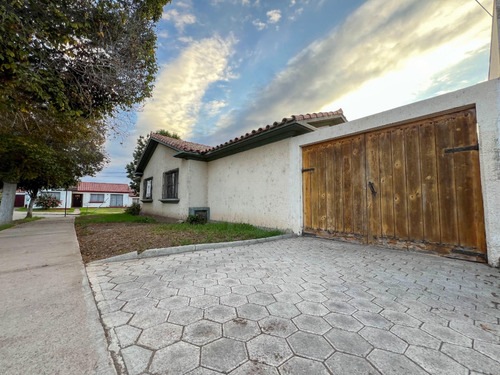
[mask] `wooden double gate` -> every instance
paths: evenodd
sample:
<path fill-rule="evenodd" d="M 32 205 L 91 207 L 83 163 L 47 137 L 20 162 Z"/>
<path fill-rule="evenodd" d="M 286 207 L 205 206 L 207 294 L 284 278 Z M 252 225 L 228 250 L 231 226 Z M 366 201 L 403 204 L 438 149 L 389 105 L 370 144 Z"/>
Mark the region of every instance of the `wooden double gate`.
<path fill-rule="evenodd" d="M 486 248 L 483 205 L 480 178 L 478 145 L 475 110 L 469 109 L 455 113 L 421 120 L 411 123 L 303 147 L 303 176 L 304 232 L 329 237 L 336 237 L 347 240 L 407 249 L 427 250 L 446 255 L 481 261 L 486 261 Z"/>

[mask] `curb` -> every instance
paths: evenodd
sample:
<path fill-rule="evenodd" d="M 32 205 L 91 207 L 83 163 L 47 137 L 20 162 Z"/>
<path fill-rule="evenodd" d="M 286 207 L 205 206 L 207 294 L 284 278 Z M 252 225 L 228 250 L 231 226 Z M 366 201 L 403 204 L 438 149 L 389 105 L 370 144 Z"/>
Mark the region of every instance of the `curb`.
<path fill-rule="evenodd" d="M 148 258 L 155 257 L 172 255 L 181 253 L 198 251 L 231 247 L 252 245 L 255 244 L 269 242 L 283 239 L 287 239 L 296 237 L 295 233 L 263 238 L 230 242 L 226 242 L 202 244 L 181 246 L 165 248 L 148 249 L 140 253 L 136 251 L 111 257 L 106 259 L 99 260 L 88 263 L 89 265 L 106 263 Z"/>

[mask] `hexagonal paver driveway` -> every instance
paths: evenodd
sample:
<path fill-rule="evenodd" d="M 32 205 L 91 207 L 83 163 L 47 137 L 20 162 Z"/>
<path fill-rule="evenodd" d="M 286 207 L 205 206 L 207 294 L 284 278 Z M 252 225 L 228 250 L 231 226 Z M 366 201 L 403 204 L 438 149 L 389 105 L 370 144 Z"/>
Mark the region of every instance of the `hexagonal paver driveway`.
<path fill-rule="evenodd" d="M 208 250 L 125 262 L 98 262 L 88 265 L 87 270 L 104 326 L 119 347 L 115 352 L 129 374 L 276 374 L 465 374 L 500 374 L 500 271 L 483 265 L 420 254 L 311 238 L 297 238 L 248 246 Z"/>

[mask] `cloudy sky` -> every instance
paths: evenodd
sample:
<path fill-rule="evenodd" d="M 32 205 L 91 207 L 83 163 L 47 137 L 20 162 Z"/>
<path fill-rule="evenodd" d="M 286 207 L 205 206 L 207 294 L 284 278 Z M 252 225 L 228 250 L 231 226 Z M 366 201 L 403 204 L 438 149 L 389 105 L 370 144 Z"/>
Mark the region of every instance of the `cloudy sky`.
<path fill-rule="evenodd" d="M 130 116 L 132 125 L 126 135 L 108 141 L 107 148 L 111 158 L 111 164 L 94 178 L 84 178 L 85 181 L 116 182 L 128 183 L 124 167 L 131 160 L 137 137 L 159 129 L 164 129 L 178 133 L 183 139 L 209 145 L 215 145 L 288 116 L 342 108 L 347 119 L 351 120 L 482 82 L 487 79 L 492 18 L 473 0 L 234 0 L 174 1 L 165 7 L 157 29 L 158 41 L 157 55 L 160 66 L 153 96 L 140 110 Z M 494 0 L 479 0 L 487 10 L 492 10 Z"/>

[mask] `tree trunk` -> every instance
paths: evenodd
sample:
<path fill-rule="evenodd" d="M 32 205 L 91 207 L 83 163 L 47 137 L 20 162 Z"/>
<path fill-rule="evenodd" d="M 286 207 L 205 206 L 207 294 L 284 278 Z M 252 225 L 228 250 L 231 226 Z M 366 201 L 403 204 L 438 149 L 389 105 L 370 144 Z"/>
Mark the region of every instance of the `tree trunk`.
<path fill-rule="evenodd" d="M 38 193 L 38 189 L 31 191 L 29 191 L 30 201 L 27 210 L 26 218 L 32 218 L 33 214 L 33 211 L 34 203 L 37 197 Z"/>
<path fill-rule="evenodd" d="M 3 181 L 3 185 L 2 200 L 0 204 L 0 225 L 8 224 L 12 222 L 13 218 L 13 214 L 14 208 L 17 183 Z"/>

